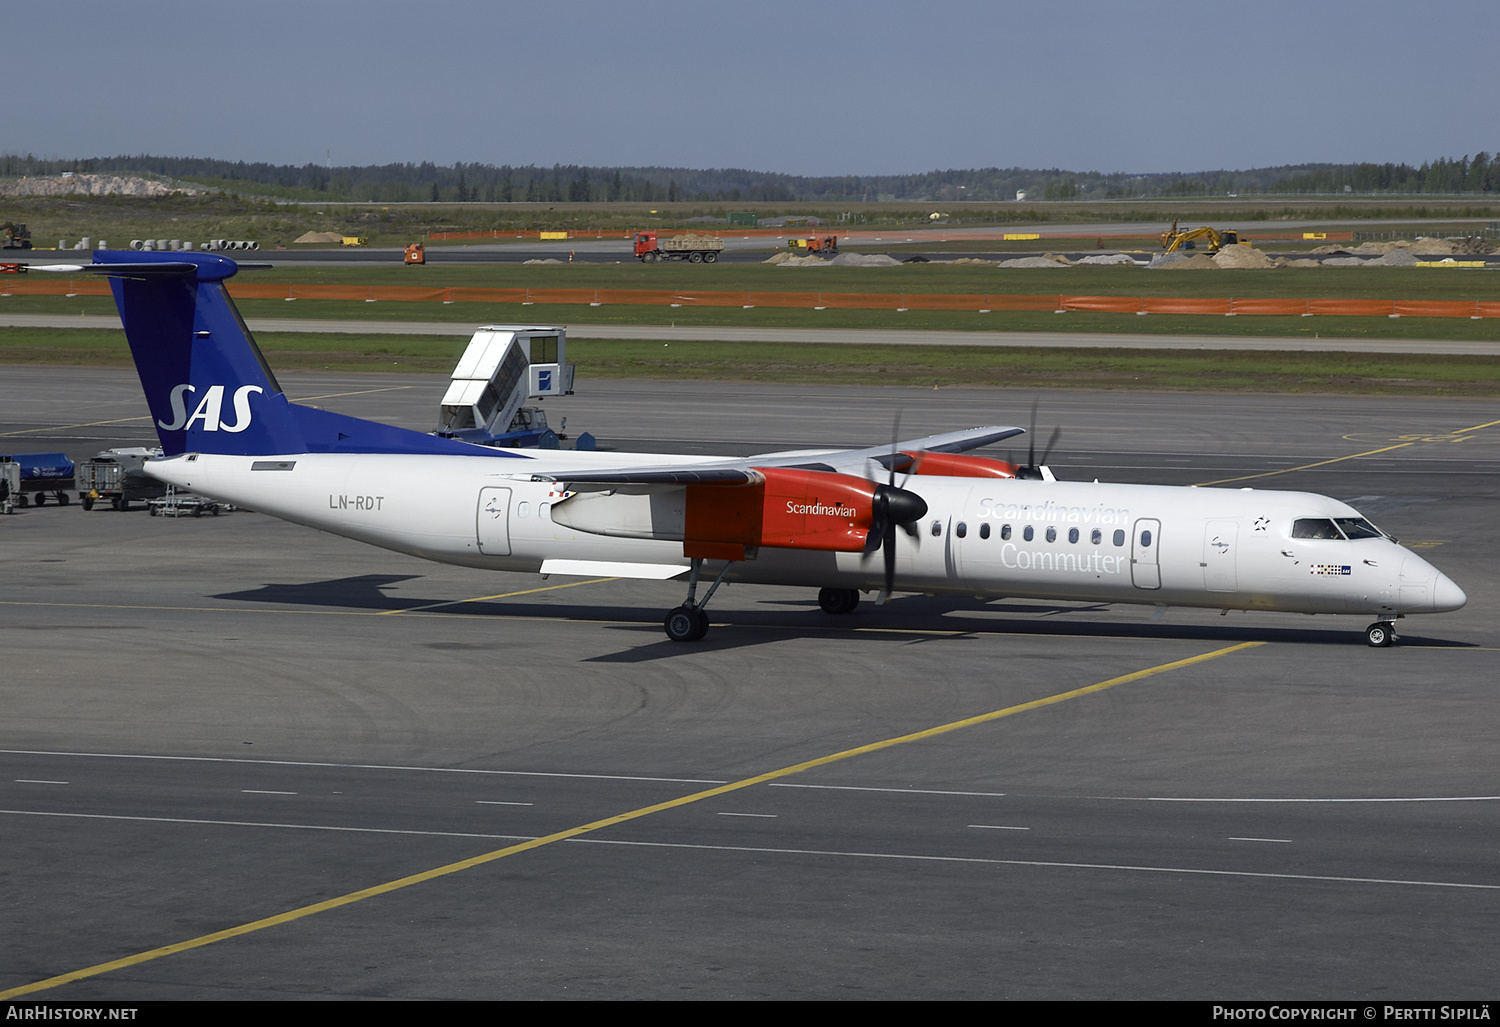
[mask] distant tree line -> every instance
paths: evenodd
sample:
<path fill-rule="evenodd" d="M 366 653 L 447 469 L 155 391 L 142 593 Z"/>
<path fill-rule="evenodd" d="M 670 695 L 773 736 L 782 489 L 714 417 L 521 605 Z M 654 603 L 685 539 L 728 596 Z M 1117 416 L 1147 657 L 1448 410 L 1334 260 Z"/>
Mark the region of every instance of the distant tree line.
<path fill-rule="evenodd" d="M 1415 167 L 1404 164 L 1305 164 L 1246 170 L 1136 175 L 1023 168 L 953 169 L 906 175 L 870 176 L 798 176 L 738 169 L 507 165 L 460 163 L 445 167 L 429 162 L 365 166 L 293 165 L 140 155 L 64 160 L 0 153 L 0 177 L 43 176 L 64 172 L 155 175 L 233 189 L 237 182 L 325 196 L 332 200 L 387 202 L 668 202 L 685 201 L 734 202 L 987 201 L 1013 200 L 1023 190 L 1031 199 L 1080 200 L 1270 194 L 1482 194 L 1500 191 L 1500 159 L 1482 151 L 1472 157 L 1443 158 Z"/>

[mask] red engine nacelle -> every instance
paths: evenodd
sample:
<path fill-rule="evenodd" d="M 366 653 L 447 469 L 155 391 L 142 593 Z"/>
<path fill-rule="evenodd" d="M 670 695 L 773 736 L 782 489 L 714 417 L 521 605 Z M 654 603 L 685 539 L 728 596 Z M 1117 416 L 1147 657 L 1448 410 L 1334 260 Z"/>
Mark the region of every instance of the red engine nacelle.
<path fill-rule="evenodd" d="M 830 551 L 862 551 L 873 522 L 872 500 L 877 486 L 871 481 L 843 474 L 793 469 L 757 469 L 765 480 L 757 485 L 729 487 L 706 485 L 687 485 L 684 531 L 684 554 L 689 557 L 735 560 L 745 559 L 745 549 L 761 546 Z"/>
<path fill-rule="evenodd" d="M 923 451 L 905 454 L 914 459 L 906 474 L 980 478 L 1015 478 L 1019 467 L 1007 462 L 983 457 Z"/>

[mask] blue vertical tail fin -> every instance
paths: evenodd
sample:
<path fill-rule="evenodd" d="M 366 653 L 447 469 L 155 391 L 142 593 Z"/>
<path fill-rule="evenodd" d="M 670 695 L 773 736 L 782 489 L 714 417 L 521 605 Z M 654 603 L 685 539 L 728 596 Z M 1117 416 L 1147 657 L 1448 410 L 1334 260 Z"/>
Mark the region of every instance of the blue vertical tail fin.
<path fill-rule="evenodd" d="M 93 270 L 107 274 L 165 455 L 190 451 L 255 455 L 306 451 L 306 443 L 280 387 L 222 285 L 239 270 L 236 262 L 214 254 L 165 252 L 97 251 Z"/>
<path fill-rule="evenodd" d="M 438 453 L 514 457 L 520 455 L 289 403 L 223 284 L 240 269 L 235 261 L 212 253 L 174 252 L 96 251 L 88 271 L 108 275 L 126 335 L 165 455 L 192 452 L 255 456 L 312 452 L 373 453 Z"/>

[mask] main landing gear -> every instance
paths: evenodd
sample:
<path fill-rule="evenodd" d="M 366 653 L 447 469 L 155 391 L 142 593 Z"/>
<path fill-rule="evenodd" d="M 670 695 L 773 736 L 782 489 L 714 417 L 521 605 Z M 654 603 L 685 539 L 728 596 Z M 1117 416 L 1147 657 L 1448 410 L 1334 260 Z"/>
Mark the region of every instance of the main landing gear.
<path fill-rule="evenodd" d="M 1394 622 L 1382 621 L 1369 625 L 1365 630 L 1365 636 L 1368 645 L 1374 647 L 1390 647 L 1397 639 Z"/>
<path fill-rule="evenodd" d="M 706 607 L 714 592 L 724 580 L 732 563 L 726 563 L 700 602 L 695 602 L 695 595 L 702 564 L 702 558 L 692 558 L 687 597 L 682 605 L 668 612 L 664 621 L 664 629 L 668 638 L 675 642 L 689 642 L 701 640 L 706 634 L 710 625 L 706 611 Z"/>
<path fill-rule="evenodd" d="M 823 588 L 819 591 L 818 598 L 819 605 L 825 614 L 840 615 L 852 613 L 857 607 L 860 601 L 859 590 L 853 589 Z"/>

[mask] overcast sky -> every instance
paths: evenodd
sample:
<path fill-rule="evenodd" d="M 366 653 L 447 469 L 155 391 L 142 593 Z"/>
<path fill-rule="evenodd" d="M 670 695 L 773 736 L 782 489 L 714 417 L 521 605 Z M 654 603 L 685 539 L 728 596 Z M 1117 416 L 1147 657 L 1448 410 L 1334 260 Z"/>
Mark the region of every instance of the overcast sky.
<path fill-rule="evenodd" d="M 590 0 L 246 3 L 77 0 L 5 4 L 7 99 L 0 114 L 0 151 L 66 158 L 136 153 L 292 163 L 368 164 L 406 161 L 731 167 L 812 175 L 866 175 L 994 166 L 1137 172 L 1233 169 L 1305 162 L 1407 162 L 1499 150 L 1500 3 L 1489 0 L 1270 0 L 1227 2 L 843 0 Z"/>

